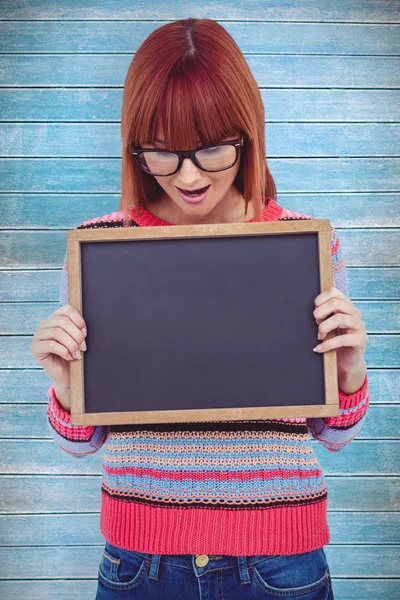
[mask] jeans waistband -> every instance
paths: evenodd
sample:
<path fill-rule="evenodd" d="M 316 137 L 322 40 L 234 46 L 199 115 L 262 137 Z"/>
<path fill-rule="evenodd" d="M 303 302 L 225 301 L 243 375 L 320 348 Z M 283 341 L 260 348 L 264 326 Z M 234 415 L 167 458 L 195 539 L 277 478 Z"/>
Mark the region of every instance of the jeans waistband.
<path fill-rule="evenodd" d="M 158 579 L 158 572 L 160 563 L 167 565 L 179 567 L 190 570 L 195 572 L 196 576 L 200 576 L 210 571 L 223 569 L 238 568 L 241 581 L 244 582 L 250 581 L 250 577 L 247 569 L 258 562 L 274 558 L 276 555 L 263 555 L 241 556 L 206 554 L 182 554 L 172 555 L 143 553 L 137 550 L 133 553 L 144 558 L 147 562 L 151 563 L 149 577 L 153 579 Z M 196 557 L 208 557 L 208 562 L 203 567 L 196 563 Z M 205 562 L 203 558 L 202 562 Z"/>

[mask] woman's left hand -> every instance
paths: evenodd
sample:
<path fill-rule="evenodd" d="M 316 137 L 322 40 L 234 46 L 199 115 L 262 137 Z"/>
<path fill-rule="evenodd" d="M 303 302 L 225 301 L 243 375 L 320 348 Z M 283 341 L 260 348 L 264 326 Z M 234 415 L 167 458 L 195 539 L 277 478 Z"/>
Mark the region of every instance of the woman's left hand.
<path fill-rule="evenodd" d="M 365 324 L 363 320 L 361 311 L 355 306 L 351 300 L 335 287 L 331 287 L 316 297 L 314 301 L 316 307 L 313 313 L 318 326 L 319 339 L 324 340 L 330 331 L 337 329 L 339 333 L 334 337 L 320 344 L 316 348 L 321 352 L 337 349 L 337 362 L 338 372 L 349 373 L 358 368 L 363 363 L 365 351 L 368 341 Z"/>

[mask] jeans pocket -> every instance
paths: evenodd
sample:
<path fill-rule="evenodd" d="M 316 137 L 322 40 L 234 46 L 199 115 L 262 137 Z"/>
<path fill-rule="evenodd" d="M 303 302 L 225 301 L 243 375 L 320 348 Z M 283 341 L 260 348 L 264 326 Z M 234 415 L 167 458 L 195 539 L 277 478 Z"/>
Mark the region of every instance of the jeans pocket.
<path fill-rule="evenodd" d="M 269 593 L 273 597 L 281 598 L 286 597 L 304 598 L 308 600 L 326 600 L 331 597 L 331 582 L 330 573 L 323 548 L 306 553 L 268 557 L 253 564 L 254 576 L 254 581 L 258 587 Z"/>
<path fill-rule="evenodd" d="M 103 586 L 117 590 L 127 590 L 137 587 L 143 580 L 148 571 L 149 565 L 148 561 L 141 555 L 133 551 L 128 551 L 112 545 L 107 542 L 103 554 L 99 568 L 98 575 L 98 580 Z"/>

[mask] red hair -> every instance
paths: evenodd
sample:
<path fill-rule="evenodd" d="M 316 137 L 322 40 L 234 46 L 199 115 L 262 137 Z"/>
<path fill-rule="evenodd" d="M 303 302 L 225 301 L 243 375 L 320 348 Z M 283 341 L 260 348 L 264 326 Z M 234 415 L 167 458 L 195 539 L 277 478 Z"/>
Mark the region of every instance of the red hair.
<path fill-rule="evenodd" d="M 141 205 L 147 207 L 163 194 L 163 190 L 154 177 L 143 172 L 129 153 L 129 144 L 136 146 L 154 143 L 158 124 L 162 125 L 166 148 L 188 149 L 197 147 L 198 139 L 204 144 L 213 143 L 238 131 L 244 136 L 239 168 L 234 184 L 245 199 L 246 211 L 250 201 L 253 205 L 255 220 L 262 220 L 262 211 L 268 198 L 273 197 L 276 201 L 276 188 L 265 159 L 265 122 L 264 107 L 258 86 L 240 49 L 227 30 L 214 20 L 187 18 L 164 25 L 152 32 L 140 46 L 131 62 L 124 83 L 121 120 L 122 152 L 121 199 L 120 208 L 124 216 L 124 224 L 128 223 L 132 203 L 139 213 Z"/>

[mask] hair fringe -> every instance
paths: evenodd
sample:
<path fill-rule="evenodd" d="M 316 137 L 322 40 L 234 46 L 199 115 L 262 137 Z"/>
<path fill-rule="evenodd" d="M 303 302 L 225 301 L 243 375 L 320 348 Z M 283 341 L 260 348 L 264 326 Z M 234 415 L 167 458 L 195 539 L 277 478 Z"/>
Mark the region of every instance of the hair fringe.
<path fill-rule="evenodd" d="M 269 198 L 276 198 L 276 187 L 265 158 L 265 115 L 263 103 L 257 83 L 241 50 L 227 30 L 217 22 L 209 18 L 197 19 L 192 17 L 165 24 L 153 31 L 140 46 L 130 64 L 124 83 L 121 117 L 122 156 L 120 209 L 124 214 L 124 223 L 129 223 L 132 205 L 140 213 L 141 207 L 147 207 L 158 200 L 164 191 L 154 177 L 143 172 L 131 156 L 129 148 L 130 143 L 136 146 L 154 142 L 158 125 L 162 125 L 167 148 L 193 148 L 197 146 L 197 137 L 210 144 L 239 130 L 244 138 L 239 169 L 233 184 L 244 197 L 247 212 L 249 202 L 253 204 L 255 220 L 262 220 L 262 211 Z"/>

